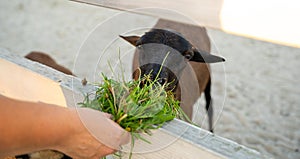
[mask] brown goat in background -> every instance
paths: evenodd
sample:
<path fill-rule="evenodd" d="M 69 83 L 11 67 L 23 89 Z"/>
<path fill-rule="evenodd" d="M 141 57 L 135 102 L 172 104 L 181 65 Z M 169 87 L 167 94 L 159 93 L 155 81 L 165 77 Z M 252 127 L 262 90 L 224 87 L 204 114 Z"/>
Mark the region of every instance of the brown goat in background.
<path fill-rule="evenodd" d="M 24 57 L 33 61 L 35 61 L 50 67 L 64 73 L 69 75 L 73 75 L 74 77 L 74 74 L 68 69 L 56 63 L 54 59 L 49 56 L 48 54 L 41 52 L 35 51 L 33 51 L 31 52 Z"/>

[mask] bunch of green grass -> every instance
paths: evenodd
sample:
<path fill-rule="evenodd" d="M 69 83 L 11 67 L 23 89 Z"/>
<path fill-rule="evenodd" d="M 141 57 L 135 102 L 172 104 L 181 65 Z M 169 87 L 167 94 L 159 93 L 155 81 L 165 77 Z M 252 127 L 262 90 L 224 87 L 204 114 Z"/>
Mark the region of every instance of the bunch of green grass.
<path fill-rule="evenodd" d="M 91 99 L 89 94 L 81 104 L 81 106 L 90 108 L 111 114 L 112 114 L 112 119 L 123 128 L 131 133 L 133 138 L 132 143 L 132 147 L 133 149 L 135 139 L 141 139 L 147 142 L 149 142 L 140 136 L 140 133 L 146 133 L 151 135 L 150 129 L 151 130 L 160 128 L 163 124 L 177 117 L 183 119 L 188 119 L 180 107 L 180 102 L 176 99 L 171 91 L 164 91 L 168 84 L 160 85 L 157 80 L 153 81 L 150 80 L 149 76 L 145 76 L 138 80 L 134 80 L 127 82 L 120 82 L 109 78 L 102 74 L 103 78 L 103 83 L 99 84 L 95 96 Z M 143 85 L 143 87 L 139 86 Z"/>

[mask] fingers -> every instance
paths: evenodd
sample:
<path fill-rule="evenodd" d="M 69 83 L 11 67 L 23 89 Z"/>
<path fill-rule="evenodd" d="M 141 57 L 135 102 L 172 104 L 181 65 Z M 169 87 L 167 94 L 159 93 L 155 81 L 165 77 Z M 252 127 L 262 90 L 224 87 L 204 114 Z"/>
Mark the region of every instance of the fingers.
<path fill-rule="evenodd" d="M 107 113 L 103 113 L 105 116 L 106 117 L 110 119 L 112 118 L 112 115 Z M 101 112 L 100 111 L 100 113 L 101 113 Z"/>
<path fill-rule="evenodd" d="M 131 138 L 130 133 L 125 130 L 109 118 L 111 115 L 94 110 L 86 108 L 78 108 L 77 111 L 79 117 L 82 122 L 82 123 L 92 136 L 94 136 L 99 142 L 112 149 L 119 150 L 120 146 L 129 143 Z"/>

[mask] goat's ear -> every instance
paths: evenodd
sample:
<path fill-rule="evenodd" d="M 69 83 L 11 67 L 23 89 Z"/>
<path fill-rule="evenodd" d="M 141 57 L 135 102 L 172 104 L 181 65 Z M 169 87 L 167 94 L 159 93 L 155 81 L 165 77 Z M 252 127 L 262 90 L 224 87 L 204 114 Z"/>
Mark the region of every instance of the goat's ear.
<path fill-rule="evenodd" d="M 141 38 L 138 36 L 126 36 L 118 35 L 125 40 L 130 43 L 134 46 L 137 46 L 137 41 Z"/>
<path fill-rule="evenodd" d="M 224 62 L 225 60 L 224 58 L 210 54 L 206 52 L 202 51 L 194 50 L 194 56 L 189 60 L 192 61 L 204 63 L 209 63 Z"/>

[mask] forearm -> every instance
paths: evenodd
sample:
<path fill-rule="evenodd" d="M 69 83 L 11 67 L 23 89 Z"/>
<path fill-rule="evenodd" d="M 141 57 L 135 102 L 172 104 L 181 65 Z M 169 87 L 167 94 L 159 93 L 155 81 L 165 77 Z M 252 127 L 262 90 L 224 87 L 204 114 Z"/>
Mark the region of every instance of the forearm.
<path fill-rule="evenodd" d="M 6 155 L 26 153 L 39 150 L 48 149 L 53 149 L 55 145 L 59 145 L 60 141 L 65 138 L 67 134 L 71 134 L 74 129 L 71 121 L 78 120 L 72 114 L 70 109 L 65 108 L 51 105 L 43 103 L 36 103 L 26 102 L 14 100 L 0 96 L 0 144 L 0 158 Z"/>

